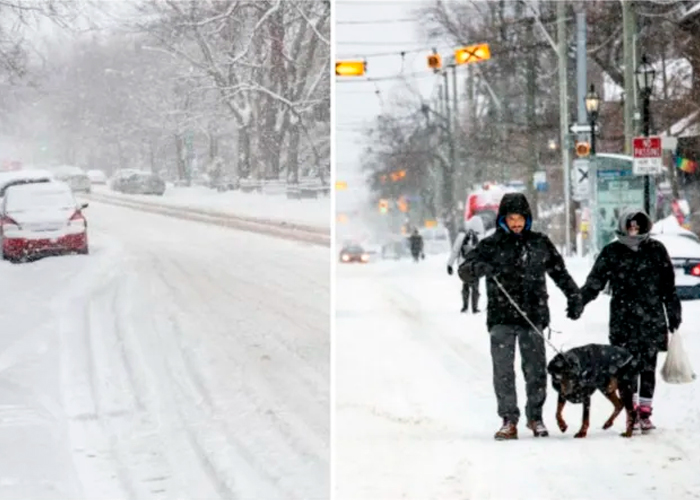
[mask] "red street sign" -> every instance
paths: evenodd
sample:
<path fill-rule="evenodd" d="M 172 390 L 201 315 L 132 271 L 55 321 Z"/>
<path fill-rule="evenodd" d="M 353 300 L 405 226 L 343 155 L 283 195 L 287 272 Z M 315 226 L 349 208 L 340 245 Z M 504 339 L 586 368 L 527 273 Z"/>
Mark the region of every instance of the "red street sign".
<path fill-rule="evenodd" d="M 657 136 L 651 137 L 639 137 L 633 138 L 633 158 L 661 158 L 662 154 L 661 137 Z"/>

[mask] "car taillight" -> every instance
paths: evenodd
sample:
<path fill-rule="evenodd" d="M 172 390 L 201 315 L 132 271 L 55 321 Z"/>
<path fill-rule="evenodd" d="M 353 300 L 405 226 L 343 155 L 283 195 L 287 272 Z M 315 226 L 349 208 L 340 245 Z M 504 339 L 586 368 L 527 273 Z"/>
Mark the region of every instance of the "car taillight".
<path fill-rule="evenodd" d="M 86 221 L 84 217 L 80 211 L 76 210 L 69 220 L 69 225 L 85 226 L 86 225 Z"/>
<path fill-rule="evenodd" d="M 690 274 L 694 276 L 700 277 L 700 264 L 698 264 L 691 269 Z"/>
<path fill-rule="evenodd" d="M 4 231 L 5 228 L 13 226 L 18 229 L 20 228 L 19 224 L 13 219 L 8 216 L 4 216 L 0 218 L 0 229 Z"/>

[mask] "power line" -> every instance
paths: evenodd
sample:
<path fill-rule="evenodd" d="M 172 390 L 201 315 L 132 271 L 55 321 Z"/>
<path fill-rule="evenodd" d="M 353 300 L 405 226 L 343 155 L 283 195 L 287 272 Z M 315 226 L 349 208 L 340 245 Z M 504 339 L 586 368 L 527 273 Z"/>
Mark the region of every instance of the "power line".
<path fill-rule="evenodd" d="M 362 79 L 354 78 L 346 80 L 336 80 L 337 83 L 372 83 L 382 81 L 425 78 L 431 76 L 435 76 L 435 74 L 432 70 L 423 71 L 410 73 L 403 73 L 401 74 L 383 77 L 369 77 Z"/>
<path fill-rule="evenodd" d="M 421 48 L 405 50 L 400 52 L 393 51 L 372 53 L 368 54 L 350 54 L 336 55 L 336 59 L 341 59 L 360 58 L 360 59 L 381 57 L 401 55 L 411 54 L 425 52 L 432 52 L 433 50 L 448 49 L 453 49 L 455 45 L 435 45 L 428 48 Z"/>
<path fill-rule="evenodd" d="M 336 45 L 344 45 L 367 46 L 408 46 L 426 43 L 421 41 L 415 41 L 411 42 L 409 41 L 398 42 L 374 41 L 336 41 Z"/>
<path fill-rule="evenodd" d="M 414 22 L 418 22 L 420 20 L 416 18 L 405 18 L 401 19 L 394 19 L 372 20 L 358 20 L 340 21 L 336 21 L 336 25 L 360 25 L 383 24 L 393 24 Z"/>

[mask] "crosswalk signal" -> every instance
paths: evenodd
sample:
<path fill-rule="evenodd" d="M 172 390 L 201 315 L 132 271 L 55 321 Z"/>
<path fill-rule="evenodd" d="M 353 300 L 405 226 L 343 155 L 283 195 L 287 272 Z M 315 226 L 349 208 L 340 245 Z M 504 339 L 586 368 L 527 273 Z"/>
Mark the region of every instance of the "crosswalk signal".
<path fill-rule="evenodd" d="M 581 158 L 589 156 L 590 152 L 590 144 L 587 142 L 577 142 L 575 146 L 575 150 L 577 157 Z"/>
<path fill-rule="evenodd" d="M 351 77 L 364 76 L 367 68 L 367 65 L 365 61 L 336 61 L 336 76 L 347 76 Z"/>
<path fill-rule="evenodd" d="M 429 68 L 436 72 L 442 68 L 442 58 L 434 49 L 433 53 L 427 56 L 427 63 Z"/>
<path fill-rule="evenodd" d="M 379 202 L 379 209 L 380 213 L 385 214 L 388 212 L 389 206 L 388 200 L 382 198 Z"/>

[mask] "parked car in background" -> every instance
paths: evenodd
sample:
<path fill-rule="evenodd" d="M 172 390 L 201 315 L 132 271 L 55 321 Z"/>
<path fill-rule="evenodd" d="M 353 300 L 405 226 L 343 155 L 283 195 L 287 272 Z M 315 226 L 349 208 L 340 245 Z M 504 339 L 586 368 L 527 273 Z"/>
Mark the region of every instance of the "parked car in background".
<path fill-rule="evenodd" d="M 117 172 L 110 181 L 110 189 L 126 194 L 137 194 L 150 195 L 152 194 L 162 196 L 166 189 L 166 182 L 157 174 L 150 172 L 132 169 L 125 169 Z"/>
<path fill-rule="evenodd" d="M 78 203 L 74 196 L 72 189 L 67 183 L 58 181 L 17 185 L 9 187 L 0 207 L 0 239 L 3 258 L 7 260 L 24 260 L 36 256 L 69 253 L 87 254 L 89 251 L 87 229 L 87 222 L 82 212 L 88 205 Z"/>
<path fill-rule="evenodd" d="M 676 290 L 681 300 L 695 300 L 700 299 L 700 241 L 695 235 L 691 236 L 687 234 L 662 233 L 651 236 L 665 245 L 670 256 L 676 275 Z"/>
<path fill-rule="evenodd" d="M 87 171 L 87 175 L 90 180 L 91 184 L 96 185 L 106 185 L 108 182 L 108 178 L 106 174 L 101 170 L 92 169 Z"/>
<path fill-rule="evenodd" d="M 91 193 L 91 183 L 90 179 L 85 171 L 78 167 L 70 166 L 59 166 L 52 169 L 57 180 L 67 183 L 75 193 L 83 192 L 84 193 Z"/>

